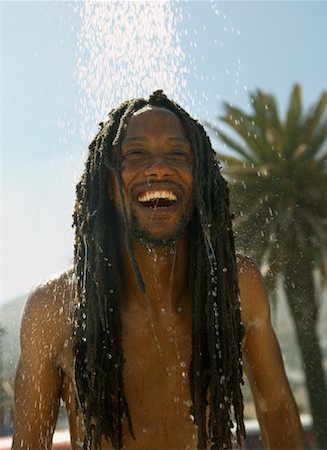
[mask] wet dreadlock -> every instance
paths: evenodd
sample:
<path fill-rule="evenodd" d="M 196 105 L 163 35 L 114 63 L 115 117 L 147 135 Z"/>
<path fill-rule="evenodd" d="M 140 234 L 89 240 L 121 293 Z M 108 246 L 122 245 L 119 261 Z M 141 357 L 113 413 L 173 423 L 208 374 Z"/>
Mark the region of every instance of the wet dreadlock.
<path fill-rule="evenodd" d="M 198 428 L 198 449 L 220 449 L 232 447 L 231 429 L 235 420 L 238 446 L 245 434 L 243 419 L 241 343 L 243 330 L 241 325 L 236 263 L 227 185 L 222 176 L 208 137 L 202 126 L 177 104 L 166 97 L 162 91 L 155 91 L 149 100 L 135 99 L 125 102 L 110 112 L 108 121 L 104 123 L 90 146 L 84 172 L 78 185 L 74 216 L 74 225 L 76 229 L 75 248 L 75 267 L 76 301 L 74 336 L 75 377 L 78 395 L 78 402 L 84 416 L 85 436 L 84 448 L 100 449 L 102 435 L 111 442 L 115 449 L 122 449 L 122 422 L 124 415 L 129 425 L 130 433 L 134 436 L 127 398 L 124 391 L 123 372 L 124 358 L 122 344 L 122 323 L 120 310 L 121 284 L 121 266 L 117 218 L 114 203 L 108 197 L 108 167 L 114 172 L 122 194 L 120 146 L 130 117 L 133 113 L 147 105 L 168 109 L 179 117 L 185 129 L 194 153 L 195 192 L 195 209 L 190 226 L 191 242 L 189 258 L 189 284 L 192 295 L 193 320 L 192 343 L 192 355 L 189 369 L 192 404 L 191 413 Z M 127 244 L 140 289 L 145 290 L 135 258 L 129 224 L 123 207 Z"/>

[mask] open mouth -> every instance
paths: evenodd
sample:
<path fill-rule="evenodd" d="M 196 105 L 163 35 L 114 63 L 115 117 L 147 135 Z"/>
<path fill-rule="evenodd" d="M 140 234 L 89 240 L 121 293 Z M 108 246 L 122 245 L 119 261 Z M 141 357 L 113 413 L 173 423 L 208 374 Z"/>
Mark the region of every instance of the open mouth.
<path fill-rule="evenodd" d="M 173 191 L 167 190 L 159 190 L 157 191 L 146 191 L 139 194 L 137 198 L 138 201 L 142 206 L 150 208 L 167 208 L 175 204 L 177 200 L 177 195 Z"/>

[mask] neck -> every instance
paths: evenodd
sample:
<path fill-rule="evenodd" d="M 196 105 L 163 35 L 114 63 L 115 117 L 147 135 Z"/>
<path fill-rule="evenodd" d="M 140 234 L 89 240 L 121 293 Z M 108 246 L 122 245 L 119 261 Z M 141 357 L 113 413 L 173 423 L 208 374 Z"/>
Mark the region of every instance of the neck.
<path fill-rule="evenodd" d="M 134 241 L 134 247 L 136 260 L 143 280 L 145 285 L 145 294 L 141 292 L 140 288 L 137 284 L 133 267 L 125 244 L 122 245 L 123 267 L 123 281 L 125 288 L 124 297 L 143 306 L 150 304 L 153 310 L 164 311 L 172 313 L 177 311 L 181 308 L 184 295 L 188 288 L 187 272 L 188 266 L 188 240 L 186 234 L 174 244 L 167 246 L 152 246 L 143 244 L 138 241 Z"/>

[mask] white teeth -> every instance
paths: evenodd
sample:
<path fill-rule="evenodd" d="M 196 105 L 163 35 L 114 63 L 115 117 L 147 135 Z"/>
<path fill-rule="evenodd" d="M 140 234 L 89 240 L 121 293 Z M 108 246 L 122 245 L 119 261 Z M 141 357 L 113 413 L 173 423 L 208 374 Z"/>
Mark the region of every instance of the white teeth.
<path fill-rule="evenodd" d="M 141 195 L 138 196 L 138 201 L 141 202 L 147 202 L 152 200 L 161 199 L 167 199 L 172 201 L 176 201 L 177 200 L 177 196 L 171 191 L 161 190 L 163 191 L 158 191 L 146 192 Z"/>

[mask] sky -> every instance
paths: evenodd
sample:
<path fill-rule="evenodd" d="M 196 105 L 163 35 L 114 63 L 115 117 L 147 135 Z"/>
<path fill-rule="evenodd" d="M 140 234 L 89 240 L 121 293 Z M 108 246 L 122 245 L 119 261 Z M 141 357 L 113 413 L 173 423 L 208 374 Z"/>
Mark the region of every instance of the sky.
<path fill-rule="evenodd" d="M 76 184 L 83 169 L 83 163 L 91 137 L 96 133 L 98 124 L 115 105 L 132 95 L 147 96 L 156 88 L 162 88 L 199 119 L 216 123 L 225 101 L 250 111 L 250 93 L 258 89 L 274 94 L 278 102 L 281 115 L 285 114 L 291 91 L 295 83 L 301 83 L 305 109 L 315 103 L 327 86 L 327 3 L 315 1 L 201 1 L 145 2 L 95 3 L 89 2 L 1 1 L 1 269 L 1 302 L 29 291 L 43 280 L 60 272 L 72 264 L 74 234 L 71 226 Z"/>

